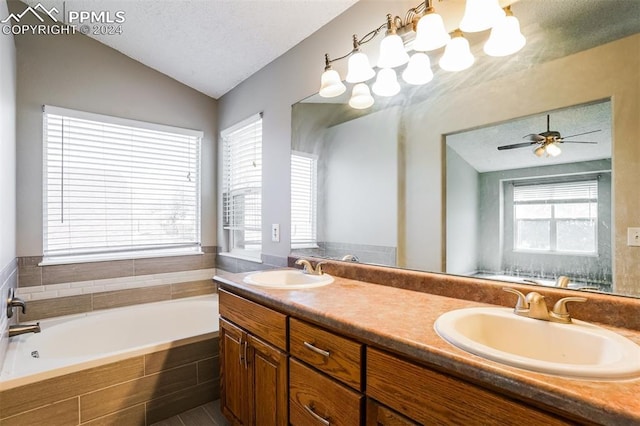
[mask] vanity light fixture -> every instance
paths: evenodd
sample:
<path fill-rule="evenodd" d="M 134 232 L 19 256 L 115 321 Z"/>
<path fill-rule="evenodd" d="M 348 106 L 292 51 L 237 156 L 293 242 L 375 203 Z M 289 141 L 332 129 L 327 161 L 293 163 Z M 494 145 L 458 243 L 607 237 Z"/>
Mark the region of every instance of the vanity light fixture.
<path fill-rule="evenodd" d="M 514 16 L 511 10 L 511 6 L 504 7 L 505 16 L 499 19 L 495 26 L 492 28 L 489 39 L 484 46 L 484 52 L 488 55 L 496 57 L 508 56 L 520 50 L 526 43 L 526 38 L 522 35 L 518 19 Z"/>
<path fill-rule="evenodd" d="M 463 31 L 476 32 L 492 29 L 490 36 L 484 47 L 485 53 L 491 56 L 505 56 L 518 52 L 527 41 L 520 31 L 519 22 L 513 15 L 509 6 L 504 9 L 500 8 L 498 0 L 466 0 L 465 11 L 459 26 L 451 35 L 446 31 L 442 17 L 436 13 L 431 0 L 427 0 L 408 10 L 404 19 L 387 13 L 386 22 L 359 39 L 353 34 L 353 49 L 345 55 L 330 60 L 328 54 L 325 55 L 325 70 L 321 78 L 320 97 L 334 97 L 344 93 L 346 89 L 336 71 L 332 69 L 331 63 L 349 58 L 346 82 L 354 85 L 349 103 L 352 107 L 362 109 L 372 106 L 375 101 L 366 83 L 376 75 L 376 71 L 371 67 L 367 55 L 361 51 L 361 46 L 371 41 L 384 30 L 386 36 L 381 40 L 377 66 L 377 77 L 372 87 L 373 91 L 377 96 L 388 97 L 393 96 L 401 90 L 397 77 L 397 70 L 407 64 L 401 74 L 404 81 L 412 85 L 423 85 L 434 79 L 430 59 L 425 52 L 429 52 L 444 48 L 439 64 L 442 69 L 454 72 L 462 71 L 472 66 L 475 60 L 471 53 L 469 43 L 464 36 Z M 407 52 L 411 50 L 415 51 L 411 57 Z"/>

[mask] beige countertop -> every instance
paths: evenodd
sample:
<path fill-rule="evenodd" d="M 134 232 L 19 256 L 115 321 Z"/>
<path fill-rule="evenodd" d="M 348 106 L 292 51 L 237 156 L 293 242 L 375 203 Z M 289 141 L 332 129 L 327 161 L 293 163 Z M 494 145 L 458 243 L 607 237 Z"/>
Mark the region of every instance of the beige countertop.
<path fill-rule="evenodd" d="M 533 372 L 490 361 L 456 348 L 438 336 L 434 329 L 434 322 L 441 314 L 456 309 L 475 306 L 492 306 L 483 303 L 397 288 L 337 277 L 331 285 L 305 290 L 278 290 L 244 284 L 242 280 L 246 274 L 234 274 L 218 271 L 215 280 L 233 292 L 281 311 L 359 339 L 365 343 L 438 367 L 476 383 L 536 402 L 544 407 L 555 407 L 560 410 L 597 423 L 615 425 L 640 424 L 640 379 L 617 381 L 595 381 L 572 379 Z M 640 331 L 602 325 L 608 328 L 640 344 Z"/>

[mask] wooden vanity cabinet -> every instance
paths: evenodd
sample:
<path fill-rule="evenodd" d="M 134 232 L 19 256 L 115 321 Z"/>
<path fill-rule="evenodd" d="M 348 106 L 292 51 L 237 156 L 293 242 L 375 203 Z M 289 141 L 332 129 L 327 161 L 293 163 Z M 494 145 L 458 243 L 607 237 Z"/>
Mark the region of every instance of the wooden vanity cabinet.
<path fill-rule="evenodd" d="M 287 403 L 288 391 L 287 355 L 285 350 L 263 340 L 265 338 L 273 342 L 286 342 L 286 316 L 237 296 L 220 291 L 220 329 L 221 411 L 233 425 L 288 425 Z"/>
<path fill-rule="evenodd" d="M 576 424 L 539 410 L 456 378 L 405 360 L 388 353 L 372 348 L 367 348 L 366 395 L 420 424 L 506 425 L 536 424 L 548 426 Z M 392 419 L 385 419 L 384 410 L 378 415 L 382 420 L 368 425 L 401 425 L 406 424 Z"/>
<path fill-rule="evenodd" d="M 352 426 L 412 426 L 424 424 L 505 425 L 537 424 L 548 426 L 590 423 L 583 420 L 568 420 L 537 407 L 436 370 L 422 364 L 345 337 L 319 326 L 286 315 L 221 289 L 219 293 L 220 315 L 221 410 L 233 425 Z"/>

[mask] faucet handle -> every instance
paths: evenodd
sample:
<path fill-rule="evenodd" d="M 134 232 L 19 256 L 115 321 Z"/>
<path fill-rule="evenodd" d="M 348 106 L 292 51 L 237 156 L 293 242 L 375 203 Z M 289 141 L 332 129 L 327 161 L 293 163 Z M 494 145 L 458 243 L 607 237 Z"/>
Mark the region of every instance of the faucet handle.
<path fill-rule="evenodd" d="M 560 299 L 556 302 L 551 313 L 552 316 L 561 322 L 566 323 L 571 323 L 571 318 L 567 309 L 565 305 L 569 302 L 586 302 L 588 298 L 576 296 L 571 296 Z"/>
<path fill-rule="evenodd" d="M 15 296 L 14 289 L 10 287 L 8 291 L 6 312 L 8 318 L 12 318 L 13 314 L 13 307 L 17 307 L 21 308 L 22 313 L 25 314 L 26 312 L 26 306 L 25 301 Z"/>
<path fill-rule="evenodd" d="M 518 297 L 515 308 L 514 309 L 516 312 L 524 310 L 529 309 L 529 303 L 527 300 L 526 296 L 521 292 L 515 289 L 508 287 L 503 287 L 502 290 L 511 293 L 516 294 Z"/>
<path fill-rule="evenodd" d="M 327 263 L 323 261 L 319 262 L 317 262 L 315 266 L 315 274 L 317 275 L 321 275 L 323 274 L 323 270 L 322 267 Z"/>

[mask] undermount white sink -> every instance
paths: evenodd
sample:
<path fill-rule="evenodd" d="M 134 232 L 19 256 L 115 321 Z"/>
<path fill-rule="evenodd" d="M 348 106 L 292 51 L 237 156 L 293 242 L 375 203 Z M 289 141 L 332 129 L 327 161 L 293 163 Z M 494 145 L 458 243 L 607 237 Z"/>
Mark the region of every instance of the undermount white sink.
<path fill-rule="evenodd" d="M 562 324 L 528 318 L 516 315 L 511 308 L 468 308 L 448 312 L 440 316 L 436 321 L 434 327 L 437 333 L 445 340 L 459 348 L 479 356 L 513 366 L 543 373 L 589 379 L 603 379 L 608 380 L 640 377 L 640 346 L 628 339 L 616 333 L 598 326 L 574 319 L 572 324 Z"/>
<path fill-rule="evenodd" d="M 334 278 L 328 274 L 316 275 L 306 274 L 299 270 L 271 270 L 250 274 L 243 279 L 243 283 L 264 287 L 268 287 L 274 289 L 303 289 L 319 287 L 327 285 L 333 282 Z"/>

